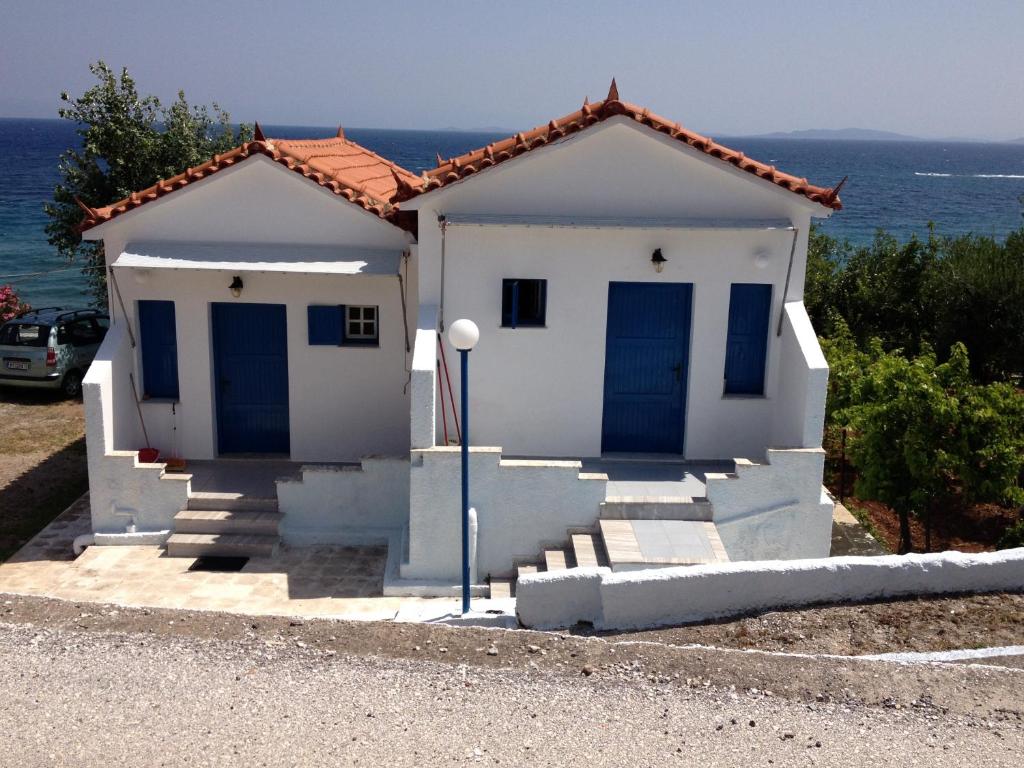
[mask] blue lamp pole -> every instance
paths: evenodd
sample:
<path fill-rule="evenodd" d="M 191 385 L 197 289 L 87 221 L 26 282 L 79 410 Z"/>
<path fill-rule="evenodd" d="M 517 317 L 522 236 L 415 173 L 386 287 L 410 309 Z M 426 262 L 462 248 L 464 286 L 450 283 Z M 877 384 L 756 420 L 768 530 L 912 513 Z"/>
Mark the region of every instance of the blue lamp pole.
<path fill-rule="evenodd" d="M 462 614 L 470 611 L 471 570 L 470 557 L 469 484 L 468 362 L 468 355 L 479 339 L 479 328 L 469 319 L 459 319 L 449 327 L 449 341 L 460 353 L 461 382 L 460 393 L 461 427 L 462 436 L 461 445 L 461 531 L 462 567 Z"/>

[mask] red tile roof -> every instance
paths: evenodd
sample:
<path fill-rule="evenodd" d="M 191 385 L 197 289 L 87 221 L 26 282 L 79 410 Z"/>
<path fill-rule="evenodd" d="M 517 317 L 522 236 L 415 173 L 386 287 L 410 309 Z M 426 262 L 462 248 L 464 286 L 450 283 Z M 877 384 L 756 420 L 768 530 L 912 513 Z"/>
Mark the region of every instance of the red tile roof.
<path fill-rule="evenodd" d="M 439 160 L 438 167 L 426 172 L 418 184 L 400 183 L 394 201 L 399 202 L 457 181 L 529 151 L 577 132 L 615 116 L 623 115 L 711 156 L 834 210 L 842 208 L 838 193 L 842 183 L 831 189 L 813 185 L 806 180 L 780 171 L 774 167 L 748 158 L 741 152 L 733 150 L 638 106 L 620 100 L 614 79 L 607 98 L 594 104 L 584 103 L 581 109 L 546 124 L 445 161 Z"/>
<path fill-rule="evenodd" d="M 365 148 L 345 138 L 340 128 L 336 137 L 310 140 L 266 139 L 257 125 L 256 139 L 219 155 L 204 163 L 138 192 L 116 203 L 95 209 L 79 202 L 86 215 L 78 229 L 84 231 L 258 154 L 264 155 L 369 211 L 385 218 L 395 211 L 393 200 L 400 184 L 422 184 L 422 179 Z"/>

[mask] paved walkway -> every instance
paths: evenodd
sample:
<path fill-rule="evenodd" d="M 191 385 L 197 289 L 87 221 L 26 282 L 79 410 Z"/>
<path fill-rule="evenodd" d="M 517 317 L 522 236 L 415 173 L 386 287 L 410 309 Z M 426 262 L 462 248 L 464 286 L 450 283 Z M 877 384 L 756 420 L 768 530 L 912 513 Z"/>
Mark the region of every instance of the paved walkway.
<path fill-rule="evenodd" d="M 329 617 L 353 620 L 391 620 L 400 614 L 424 617 L 443 616 L 456 604 L 453 599 L 441 599 L 384 597 L 382 593 L 387 547 L 344 547 L 324 546 L 292 549 L 285 546 L 276 558 L 252 558 L 240 572 L 189 571 L 196 559 L 167 557 L 161 546 L 90 546 L 76 560 L 71 556 L 74 537 L 90 531 L 87 495 L 73 505 L 0 567 L 0 592 L 123 605 L 135 607 L 181 608 L 261 615 Z"/>
<path fill-rule="evenodd" d="M 834 506 L 832 532 L 831 557 L 851 555 L 874 556 L 891 554 L 887 549 L 872 536 L 868 531 L 849 511 L 846 507 L 837 502 Z"/>

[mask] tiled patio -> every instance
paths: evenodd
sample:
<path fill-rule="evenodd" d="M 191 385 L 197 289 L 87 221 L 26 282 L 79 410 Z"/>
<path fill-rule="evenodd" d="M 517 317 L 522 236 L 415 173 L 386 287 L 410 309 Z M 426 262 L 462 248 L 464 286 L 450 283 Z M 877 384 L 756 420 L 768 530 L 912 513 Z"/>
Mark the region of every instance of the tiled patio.
<path fill-rule="evenodd" d="M 366 620 L 392 619 L 402 610 L 453 602 L 449 600 L 383 597 L 382 592 L 387 552 L 386 547 L 338 547 L 284 548 L 276 558 L 252 558 L 240 572 L 188 571 L 195 559 L 166 557 L 162 546 L 92 546 L 76 559 L 71 558 L 73 537 L 89 531 L 88 501 L 83 497 L 0 568 L 0 591 L 137 607 L 186 608 L 192 610 L 213 610 L 256 615 L 285 615 Z"/>

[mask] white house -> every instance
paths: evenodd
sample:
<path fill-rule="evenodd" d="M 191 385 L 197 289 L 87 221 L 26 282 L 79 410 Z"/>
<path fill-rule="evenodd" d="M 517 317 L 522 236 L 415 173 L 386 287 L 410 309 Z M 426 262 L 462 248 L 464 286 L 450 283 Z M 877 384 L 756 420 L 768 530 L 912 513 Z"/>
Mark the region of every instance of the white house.
<path fill-rule="evenodd" d="M 106 208 L 86 208 L 82 236 L 105 244 L 113 325 L 85 382 L 93 525 L 101 544 L 155 537 L 174 555 L 274 553 L 276 545 L 383 540 L 389 542 L 389 592 L 445 593 L 461 572 L 457 354 L 443 337 L 448 324 L 463 316 L 478 323 L 482 339 L 470 355 L 471 500 L 479 519 L 474 562 L 476 585 L 503 591 L 518 571 L 608 562 L 615 570 L 728 559 L 787 558 L 828 555 L 832 505 L 822 493 L 822 435 L 827 368 L 802 303 L 809 223 L 840 208 L 837 190 L 810 185 L 619 99 L 614 83 L 607 98 L 525 133 L 446 161 L 418 177 L 343 137 L 297 142 L 262 137 Z M 147 440 L 164 455 L 186 459 L 185 471 L 138 460 Z"/>

